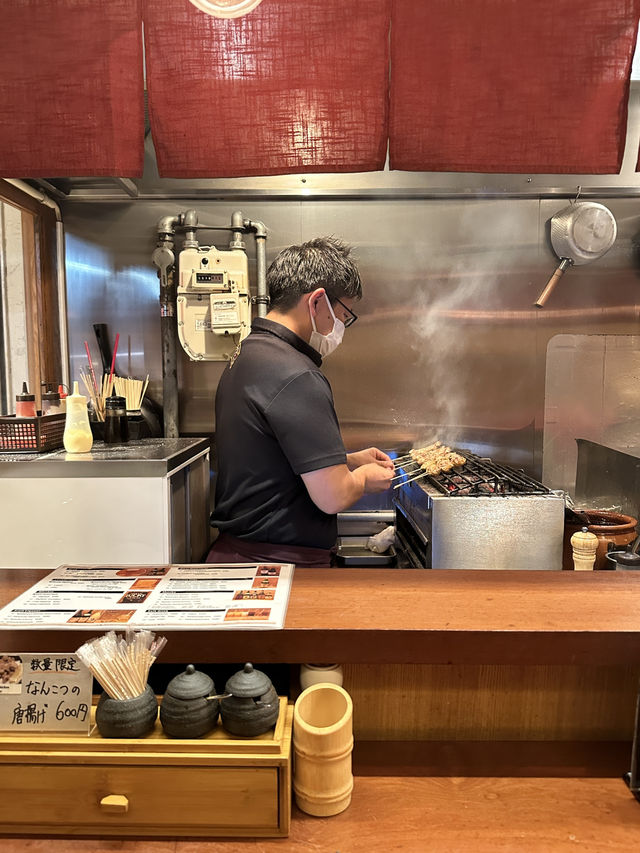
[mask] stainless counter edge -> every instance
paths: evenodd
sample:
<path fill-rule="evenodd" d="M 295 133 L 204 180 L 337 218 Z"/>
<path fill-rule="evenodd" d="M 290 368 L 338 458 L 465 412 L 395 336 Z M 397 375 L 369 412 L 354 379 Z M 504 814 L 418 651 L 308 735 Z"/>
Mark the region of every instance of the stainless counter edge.
<path fill-rule="evenodd" d="M 175 439 L 149 438 L 130 442 L 125 445 L 106 445 L 101 442 L 95 442 L 92 451 L 86 454 L 70 454 L 62 449 L 44 454 L 17 453 L 13 454 L 0 454 L 0 478 L 66 478 L 163 476 L 180 467 L 193 458 L 209 450 L 209 438 L 179 438 Z"/>

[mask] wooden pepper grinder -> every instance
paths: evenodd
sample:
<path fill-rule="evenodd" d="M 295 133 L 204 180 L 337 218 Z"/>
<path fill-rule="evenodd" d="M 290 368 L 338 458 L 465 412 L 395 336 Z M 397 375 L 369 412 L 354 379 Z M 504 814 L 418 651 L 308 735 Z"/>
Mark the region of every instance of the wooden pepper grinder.
<path fill-rule="evenodd" d="M 570 539 L 573 551 L 574 571 L 593 571 L 598 543 L 598 539 L 596 535 L 588 531 L 588 527 L 583 527 L 582 530 L 573 534 Z"/>

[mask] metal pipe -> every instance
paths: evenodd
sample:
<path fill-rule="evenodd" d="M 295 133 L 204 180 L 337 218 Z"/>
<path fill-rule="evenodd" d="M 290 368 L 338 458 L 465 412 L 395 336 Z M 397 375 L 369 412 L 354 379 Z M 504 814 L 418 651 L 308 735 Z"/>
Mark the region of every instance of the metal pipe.
<path fill-rule="evenodd" d="M 162 365 L 164 436 L 168 438 L 179 437 L 178 385 L 177 378 L 177 331 L 175 313 L 176 308 L 175 261 L 173 235 L 175 227 L 180 221 L 180 217 L 163 217 L 158 224 L 158 242 L 152 256 L 153 263 L 157 266 L 160 283 L 160 291 L 159 295 L 160 307 Z"/>
<path fill-rule="evenodd" d="M 178 394 L 177 365 L 177 330 L 175 313 L 176 295 L 174 267 L 167 271 L 164 281 L 161 276 L 160 293 L 162 357 L 163 403 L 164 436 L 168 438 L 175 438 L 179 436 L 179 417 Z"/>
<path fill-rule="evenodd" d="M 185 237 L 183 243 L 183 248 L 198 248 L 199 245 L 197 239 L 196 231 L 198 223 L 198 216 L 195 209 L 190 209 L 183 212 L 180 216 L 180 223 L 185 231 Z"/>
<path fill-rule="evenodd" d="M 157 226 L 158 237 L 159 239 L 164 235 L 173 236 L 176 226 L 179 224 L 180 218 L 179 216 L 167 216 L 160 219 Z"/>
<path fill-rule="evenodd" d="M 233 233 L 228 247 L 233 250 L 245 250 L 245 244 L 242 239 L 242 235 L 244 232 L 244 220 L 241 211 L 233 211 L 231 219 L 231 229 Z"/>
<path fill-rule="evenodd" d="M 58 304 L 58 314 L 60 337 L 60 350 L 62 381 L 66 386 L 70 387 L 70 380 L 67 307 L 66 292 L 65 244 L 64 229 L 60 208 L 56 202 L 44 193 L 34 188 L 25 182 L 18 179 L 4 178 L 5 181 L 54 211 L 56 222 L 56 289 Z"/>
<path fill-rule="evenodd" d="M 256 284 L 257 294 L 255 298 L 255 302 L 257 306 L 257 312 L 259 317 L 265 317 L 267 313 L 270 300 L 267 288 L 266 277 L 266 249 L 267 229 L 262 221 L 243 220 L 244 229 L 253 230 L 256 243 L 256 251 L 257 279 Z"/>

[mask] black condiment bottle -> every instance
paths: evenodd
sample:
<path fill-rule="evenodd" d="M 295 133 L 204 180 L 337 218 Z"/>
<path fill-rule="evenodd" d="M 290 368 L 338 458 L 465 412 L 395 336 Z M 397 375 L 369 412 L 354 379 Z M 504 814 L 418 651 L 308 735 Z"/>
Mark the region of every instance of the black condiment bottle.
<path fill-rule="evenodd" d="M 126 413 L 126 399 L 114 393 L 105 400 L 105 416 L 104 439 L 105 444 L 120 444 L 128 442 L 129 438 L 127 414 Z"/>

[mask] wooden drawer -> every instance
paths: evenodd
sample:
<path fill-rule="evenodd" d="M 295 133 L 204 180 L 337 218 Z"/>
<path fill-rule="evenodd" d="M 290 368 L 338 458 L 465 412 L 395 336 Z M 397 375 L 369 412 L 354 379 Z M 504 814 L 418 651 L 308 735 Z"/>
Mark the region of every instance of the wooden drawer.
<path fill-rule="evenodd" d="M 157 833 L 162 827 L 169 835 L 179 827 L 181 834 L 222 831 L 241 826 L 249 833 L 268 829 L 275 830 L 278 825 L 278 775 L 276 767 L 208 767 L 100 766 L 46 765 L 38 766 L 4 765 L 0 782 L 0 821 L 3 826 L 26 824 L 33 833 L 33 824 L 75 827 L 80 831 L 109 830 L 125 833 L 128 828 Z M 121 803 L 100 802 L 109 795 L 121 797 Z"/>
<path fill-rule="evenodd" d="M 127 740 L 101 738 L 96 730 L 89 736 L 0 736 L 0 834 L 100 835 L 105 836 L 280 836 L 289 834 L 291 806 L 291 734 L 293 707 L 281 696 L 279 720 L 273 730 L 255 738 L 233 738 L 219 726 L 202 739 L 173 740 L 165 737 L 159 723 L 147 738 Z"/>

